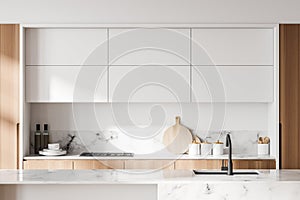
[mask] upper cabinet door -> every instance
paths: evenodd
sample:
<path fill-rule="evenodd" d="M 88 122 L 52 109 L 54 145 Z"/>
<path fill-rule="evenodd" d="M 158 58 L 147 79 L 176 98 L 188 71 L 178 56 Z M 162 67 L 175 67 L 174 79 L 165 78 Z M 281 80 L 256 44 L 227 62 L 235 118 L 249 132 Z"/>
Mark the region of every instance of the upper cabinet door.
<path fill-rule="evenodd" d="M 110 66 L 109 71 L 109 101 L 112 102 L 190 102 L 190 66 Z"/>
<path fill-rule="evenodd" d="M 109 64 L 112 65 L 179 65 L 190 65 L 190 29 L 174 29 L 152 28 L 138 28 L 136 29 L 109 29 Z"/>
<path fill-rule="evenodd" d="M 107 66 L 26 66 L 26 101 L 29 102 L 107 102 Z"/>
<path fill-rule="evenodd" d="M 107 29 L 73 29 L 63 28 L 59 29 L 53 28 L 31 28 L 26 30 L 26 65 L 107 65 Z"/>
<path fill-rule="evenodd" d="M 273 100 L 274 82 L 273 78 L 274 76 L 274 68 L 270 66 L 200 66 L 192 66 L 192 101 L 195 102 L 272 102 Z"/>
<path fill-rule="evenodd" d="M 201 28 L 197 29 L 192 29 L 192 64 L 195 65 L 273 65 L 273 53 L 274 55 L 273 47 L 274 41 L 273 34 L 273 29 L 239 28 Z"/>

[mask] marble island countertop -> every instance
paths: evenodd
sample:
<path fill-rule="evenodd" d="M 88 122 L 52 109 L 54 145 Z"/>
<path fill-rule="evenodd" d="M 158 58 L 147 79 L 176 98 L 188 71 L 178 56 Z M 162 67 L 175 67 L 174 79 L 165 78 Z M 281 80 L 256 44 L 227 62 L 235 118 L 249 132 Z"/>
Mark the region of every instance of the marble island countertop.
<path fill-rule="evenodd" d="M 205 183 L 240 182 L 296 182 L 300 184 L 300 170 L 259 170 L 259 175 L 236 175 L 232 176 L 222 175 L 196 175 L 190 170 L 161 170 L 157 171 L 141 170 L 0 170 L 0 184 L 165 184 L 169 183 L 176 184 Z M 234 170 L 237 171 L 246 171 L 244 170 Z"/>
<path fill-rule="evenodd" d="M 0 170 L 0 198 L 14 196 L 16 191 L 18 191 L 18 200 L 29 199 L 40 199 L 41 196 L 52 191 L 57 191 L 51 193 L 47 199 L 61 199 L 62 196 L 69 197 L 71 192 L 74 197 L 71 198 L 75 200 L 84 199 L 88 193 L 91 199 L 96 196 L 100 196 L 104 199 L 129 199 L 133 200 L 138 199 L 165 200 L 192 200 L 207 199 L 216 200 L 265 199 L 280 200 L 284 199 L 289 200 L 299 199 L 300 177 L 300 170 L 259 170 L 259 175 L 236 175 L 232 176 L 222 175 L 196 175 L 190 170 L 168 170 L 160 171 L 132 170 L 121 171 L 117 170 L 32 170 Z M 10 190 L 11 194 L 7 196 Z M 113 194 L 115 198 L 111 198 Z M 36 198 L 33 198 L 34 194 Z"/>
<path fill-rule="evenodd" d="M 27 160 L 39 160 L 48 159 L 75 160 L 88 160 L 92 159 L 107 160 L 131 160 L 129 159 L 136 160 L 168 160 L 187 159 L 185 160 L 194 159 L 208 159 L 212 160 L 217 159 L 228 159 L 228 155 L 227 154 L 215 156 L 213 155 L 189 155 L 185 154 L 183 155 L 135 155 L 132 157 L 85 157 L 77 155 L 54 156 L 45 156 L 33 155 L 25 156 L 24 159 Z M 251 155 L 237 154 L 233 154 L 232 158 L 235 160 L 273 160 L 277 159 L 273 156 L 269 155 Z"/>

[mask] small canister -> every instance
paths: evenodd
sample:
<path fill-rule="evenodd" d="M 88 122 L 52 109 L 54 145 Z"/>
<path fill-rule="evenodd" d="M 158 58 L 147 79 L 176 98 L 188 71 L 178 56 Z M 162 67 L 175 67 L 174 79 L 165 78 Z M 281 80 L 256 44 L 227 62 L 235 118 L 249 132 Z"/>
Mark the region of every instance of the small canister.
<path fill-rule="evenodd" d="M 188 154 L 191 155 L 199 155 L 200 153 L 200 144 L 194 143 L 190 144 L 189 145 L 189 149 Z"/>
<path fill-rule="evenodd" d="M 270 138 L 268 137 L 259 137 L 258 140 L 258 147 L 257 145 L 258 151 L 258 155 L 269 155 L 270 153 Z"/>
<path fill-rule="evenodd" d="M 207 142 L 201 143 L 201 155 L 211 155 L 212 149 L 212 144 L 206 141 Z"/>
<path fill-rule="evenodd" d="M 218 140 L 216 140 L 218 141 L 213 144 L 213 155 L 223 155 L 224 145 L 223 143 Z"/>
<path fill-rule="evenodd" d="M 269 155 L 269 144 L 258 144 L 258 155 Z"/>

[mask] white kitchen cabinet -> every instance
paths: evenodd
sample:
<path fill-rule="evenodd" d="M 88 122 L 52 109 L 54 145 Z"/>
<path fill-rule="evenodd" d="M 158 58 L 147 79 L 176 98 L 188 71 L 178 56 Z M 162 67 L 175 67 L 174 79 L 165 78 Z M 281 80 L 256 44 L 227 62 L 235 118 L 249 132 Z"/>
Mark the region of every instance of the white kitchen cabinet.
<path fill-rule="evenodd" d="M 26 66 L 26 101 L 29 102 L 96 102 L 107 102 L 107 66 Z"/>
<path fill-rule="evenodd" d="M 190 102 L 190 66 L 110 66 L 109 71 L 109 101 L 112 102 Z"/>
<path fill-rule="evenodd" d="M 190 29 L 175 29 L 153 28 L 139 28 L 135 29 L 133 28 L 131 29 L 109 29 L 109 61 L 110 65 L 190 65 Z"/>
<path fill-rule="evenodd" d="M 66 28 L 26 28 L 26 65 L 107 65 L 107 29 L 90 29 L 84 28 L 80 29 Z"/>
<path fill-rule="evenodd" d="M 200 66 L 192 66 L 192 101 L 195 102 L 273 102 L 273 95 L 274 85 L 273 80 L 274 68 L 270 66 Z"/>
<path fill-rule="evenodd" d="M 261 28 L 204 28 L 192 29 L 192 64 L 195 65 L 273 65 L 273 56 L 274 52 L 273 48 L 274 40 L 274 34 L 273 29 Z"/>

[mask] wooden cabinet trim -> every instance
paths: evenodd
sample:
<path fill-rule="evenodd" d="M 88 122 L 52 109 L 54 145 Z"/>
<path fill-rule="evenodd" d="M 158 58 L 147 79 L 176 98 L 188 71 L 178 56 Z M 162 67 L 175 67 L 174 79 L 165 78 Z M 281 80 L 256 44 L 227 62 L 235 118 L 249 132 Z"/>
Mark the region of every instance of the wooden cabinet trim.
<path fill-rule="evenodd" d="M 0 27 L 0 169 L 17 169 L 18 141 L 17 124 L 19 121 L 19 67 L 19 25 L 15 24 L 1 24 Z"/>
<path fill-rule="evenodd" d="M 90 169 L 155 169 L 153 170 L 160 169 L 168 170 L 181 169 L 191 170 L 194 169 L 221 169 L 222 164 L 222 160 L 218 159 L 214 160 L 200 160 L 190 159 L 188 160 L 129 160 L 30 160 L 24 161 L 24 169 L 73 169 L 77 170 Z M 233 160 L 234 169 L 276 169 L 276 162 L 274 159 L 266 160 L 248 160 Z M 227 160 L 224 160 L 225 164 L 227 163 Z"/>

